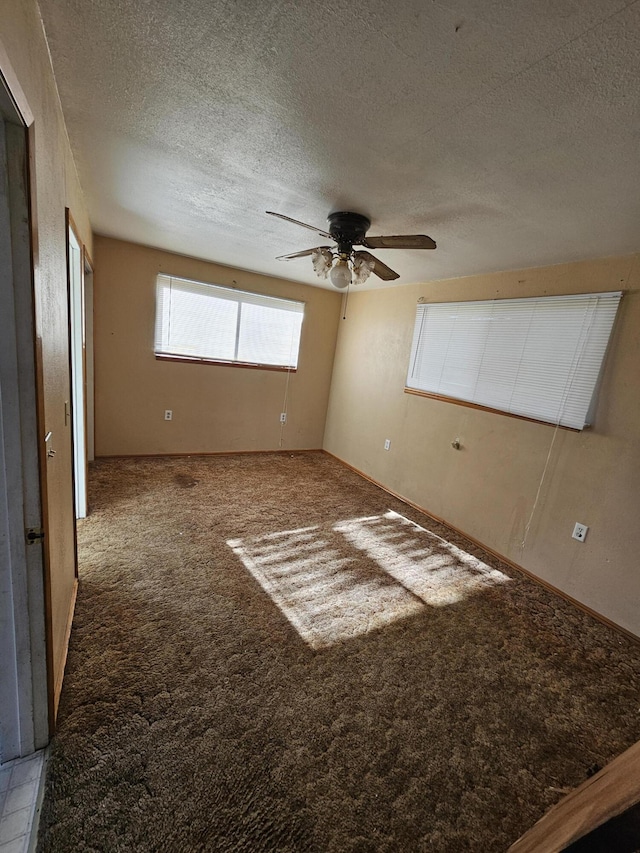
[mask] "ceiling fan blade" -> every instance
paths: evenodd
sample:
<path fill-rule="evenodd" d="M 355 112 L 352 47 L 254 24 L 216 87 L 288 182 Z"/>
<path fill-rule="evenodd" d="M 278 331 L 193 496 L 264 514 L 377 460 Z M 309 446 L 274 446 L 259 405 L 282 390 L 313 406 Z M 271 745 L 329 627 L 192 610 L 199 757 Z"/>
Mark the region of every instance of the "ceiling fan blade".
<path fill-rule="evenodd" d="M 329 233 L 317 228 L 281 214 L 270 211 L 266 211 L 267 214 L 277 217 L 289 222 L 303 227 L 313 231 L 318 234 L 329 239 L 333 239 Z"/>
<path fill-rule="evenodd" d="M 284 255 L 276 257 L 277 260 L 289 260 L 311 255 L 315 252 L 324 249 L 328 249 L 331 247 L 318 247 L 306 250 L 298 252 Z"/>
<path fill-rule="evenodd" d="M 436 249 L 436 242 L 431 238 L 425 235 L 397 235 L 395 236 L 389 236 L 367 237 L 362 241 L 361 245 L 373 249 Z"/>
<path fill-rule="evenodd" d="M 383 280 L 387 281 L 394 280 L 399 278 L 399 274 L 373 256 L 368 252 L 361 252 L 356 253 L 361 257 L 367 260 L 372 266 L 372 272 Z"/>

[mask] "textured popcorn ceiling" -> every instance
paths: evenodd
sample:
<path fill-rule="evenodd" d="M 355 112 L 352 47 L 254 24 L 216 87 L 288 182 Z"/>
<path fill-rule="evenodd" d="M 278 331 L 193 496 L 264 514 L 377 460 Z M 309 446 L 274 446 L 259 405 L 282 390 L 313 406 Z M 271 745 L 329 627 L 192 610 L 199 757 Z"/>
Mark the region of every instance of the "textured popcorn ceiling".
<path fill-rule="evenodd" d="M 327 243 L 310 232 L 264 215 L 268 208 L 326 229 L 326 214 L 343 208 L 367 214 L 373 222 L 369 234 L 427 233 L 439 243 L 437 251 L 376 251 L 377 256 L 401 273 L 399 284 L 624 253 L 639 250 L 640 176 L 640 3 L 617 0 L 409 0 L 405 2 L 333 0 L 40 0 L 65 117 L 96 232 L 239 267 L 319 285 L 308 258 L 280 263 L 274 256 Z"/>

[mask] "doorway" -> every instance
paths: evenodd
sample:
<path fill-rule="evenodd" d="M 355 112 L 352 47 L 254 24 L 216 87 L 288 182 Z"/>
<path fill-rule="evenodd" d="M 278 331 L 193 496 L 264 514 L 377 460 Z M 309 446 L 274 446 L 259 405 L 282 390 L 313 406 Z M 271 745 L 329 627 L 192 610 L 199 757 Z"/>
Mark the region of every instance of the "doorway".
<path fill-rule="evenodd" d="M 74 488 L 75 519 L 85 518 L 87 514 L 87 456 L 86 355 L 86 335 L 84 277 L 84 252 L 67 209 L 67 253 L 70 331 L 71 401 L 72 432 L 73 438 Z"/>
<path fill-rule="evenodd" d="M 41 443 L 38 417 L 37 372 L 35 341 L 28 165 L 28 140 L 26 124 L 17 109 L 4 80 L 0 74 L 0 649 L 0 762 L 27 755 L 48 743 L 50 718 L 50 692 L 45 596 L 44 550 L 39 448 L 45 445 Z"/>

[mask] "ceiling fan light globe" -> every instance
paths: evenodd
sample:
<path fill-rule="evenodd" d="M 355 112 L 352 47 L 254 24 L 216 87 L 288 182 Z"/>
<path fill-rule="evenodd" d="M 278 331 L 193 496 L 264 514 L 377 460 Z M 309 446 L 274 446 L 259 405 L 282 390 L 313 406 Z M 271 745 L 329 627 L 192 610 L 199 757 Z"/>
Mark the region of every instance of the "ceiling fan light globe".
<path fill-rule="evenodd" d="M 334 287 L 338 289 L 345 289 L 351 282 L 351 271 L 347 261 L 340 257 L 331 270 L 329 277 Z"/>

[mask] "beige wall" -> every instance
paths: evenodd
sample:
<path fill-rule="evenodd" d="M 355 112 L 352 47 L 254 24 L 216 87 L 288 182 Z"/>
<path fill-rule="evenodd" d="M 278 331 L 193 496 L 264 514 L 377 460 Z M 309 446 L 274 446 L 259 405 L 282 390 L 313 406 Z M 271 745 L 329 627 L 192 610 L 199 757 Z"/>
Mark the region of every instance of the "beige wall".
<path fill-rule="evenodd" d="M 341 300 L 337 293 L 225 267 L 113 239 L 95 237 L 95 311 L 96 455 L 184 453 L 321 448 Z M 160 272 L 306 302 L 298 370 L 294 373 L 204 364 L 191 364 L 155 360 L 153 349 L 155 310 L 155 279 Z M 288 383 L 288 420 L 281 433 L 280 419 Z M 173 420 L 167 423 L 163 418 L 165 409 L 173 410 Z"/>
<path fill-rule="evenodd" d="M 47 501 L 49 521 L 50 599 L 55 681 L 59 681 L 64 660 L 66 632 L 75 579 L 71 436 L 69 426 L 65 421 L 65 401 L 69 400 L 65 207 L 69 207 L 85 242 L 91 249 L 91 231 L 67 137 L 37 6 L 33 0 L 5 0 L 0 6 L 0 69 L 30 126 L 31 176 L 33 198 L 36 324 L 43 391 L 42 437 L 50 430 L 56 455 L 47 461 Z"/>
<path fill-rule="evenodd" d="M 533 269 L 358 293 L 350 298 L 348 318 L 340 326 L 324 445 L 327 450 L 404 497 L 408 498 L 626 629 L 640 636 L 640 573 L 638 566 L 640 535 L 640 255 Z M 595 422 L 590 430 L 578 433 L 558 429 L 554 442 L 554 428 L 404 393 L 417 299 L 446 301 L 614 290 L 626 290 L 605 367 Z M 549 464 L 525 544 L 524 534 L 549 453 Z M 570 538 L 576 520 L 591 528 L 584 544 Z M 450 447 L 456 437 L 463 443 L 461 452 Z M 391 451 L 383 451 L 384 439 L 391 438 Z"/>

